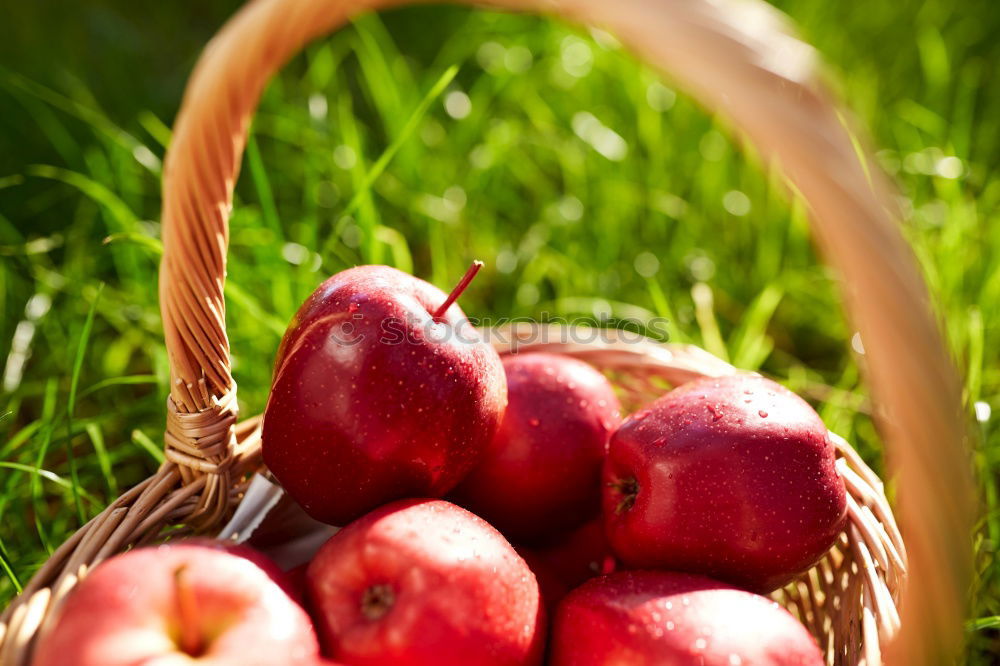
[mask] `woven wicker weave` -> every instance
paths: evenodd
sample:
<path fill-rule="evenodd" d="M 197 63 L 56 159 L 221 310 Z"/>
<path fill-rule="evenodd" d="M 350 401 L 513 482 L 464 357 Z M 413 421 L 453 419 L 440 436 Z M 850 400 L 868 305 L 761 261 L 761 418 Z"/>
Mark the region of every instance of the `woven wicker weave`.
<path fill-rule="evenodd" d="M 899 503 L 910 562 L 879 481 L 846 442 L 836 437 L 840 472 L 849 490 L 850 525 L 838 544 L 813 570 L 777 595 L 818 638 L 832 664 L 882 664 L 947 664 L 960 645 L 962 609 L 969 570 L 970 482 L 964 451 L 959 389 L 915 263 L 895 221 L 892 192 L 879 173 L 864 164 L 837 108 L 816 75 L 812 49 L 791 35 L 780 14 L 758 0 L 492 0 L 493 6 L 551 13 L 607 29 L 647 61 L 663 69 L 709 109 L 723 115 L 781 170 L 809 207 L 813 229 L 823 254 L 841 276 L 847 311 L 865 342 L 868 375 L 879 410 L 891 468 L 899 477 Z M 358 11 L 401 4 L 390 0 L 254 0 L 241 10 L 207 47 L 188 85 L 166 162 L 163 189 L 163 243 L 160 298 L 172 373 L 165 442 L 167 460 L 154 476 L 127 492 L 62 545 L 0 617 L 0 665 L 29 664 L 33 642 L 43 636 L 60 602 L 89 567 L 126 548 L 156 540 L 169 527 L 172 534 L 217 531 L 241 497 L 249 475 L 260 466 L 258 420 L 238 422 L 223 299 L 230 207 L 249 122 L 264 86 L 278 68 L 309 41 L 336 28 Z M 736 370 L 695 347 L 613 341 L 586 345 L 546 343 L 543 348 L 584 358 L 610 374 L 631 402 L 662 392 L 662 383 L 678 384 L 699 376 L 731 373 Z"/>

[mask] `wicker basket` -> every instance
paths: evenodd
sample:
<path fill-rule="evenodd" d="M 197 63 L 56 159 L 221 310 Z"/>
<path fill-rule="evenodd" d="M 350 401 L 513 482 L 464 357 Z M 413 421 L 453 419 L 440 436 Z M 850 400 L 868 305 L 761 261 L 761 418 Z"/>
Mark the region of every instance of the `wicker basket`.
<path fill-rule="evenodd" d="M 879 480 L 845 441 L 835 436 L 839 469 L 849 491 L 849 526 L 831 552 L 812 570 L 776 595 L 816 636 L 831 664 L 902 664 L 948 664 L 959 648 L 969 562 L 971 486 L 964 449 L 959 387 L 929 307 L 924 284 L 894 218 L 892 190 L 866 163 L 815 71 L 811 49 L 791 35 L 779 14 L 758 0 L 492 0 L 497 7 L 548 12 L 608 29 L 642 57 L 666 71 L 709 109 L 723 114 L 781 169 L 809 207 L 816 237 L 827 259 L 842 275 L 846 307 L 865 342 L 868 376 L 878 405 L 892 468 L 900 479 L 899 504 L 910 563 Z M 258 418 L 239 423 L 226 331 L 223 293 L 228 237 L 227 222 L 249 121 L 265 85 L 278 68 L 309 41 L 336 28 L 359 10 L 403 4 L 392 0 L 254 0 L 240 11 L 206 48 L 188 86 L 167 159 L 163 188 L 163 241 L 160 298 L 172 373 L 165 437 L 166 461 L 155 475 L 128 491 L 61 546 L 0 617 L 0 665 L 29 664 L 33 642 L 47 630 L 59 603 L 94 564 L 135 545 L 189 532 L 216 533 L 243 497 L 249 478 L 261 467 Z M 590 345 L 526 342 L 526 346 L 579 356 L 609 373 L 633 404 L 694 377 L 732 373 L 737 370 L 694 347 L 606 339 Z M 537 340 L 539 329 L 509 331 L 511 340 Z"/>

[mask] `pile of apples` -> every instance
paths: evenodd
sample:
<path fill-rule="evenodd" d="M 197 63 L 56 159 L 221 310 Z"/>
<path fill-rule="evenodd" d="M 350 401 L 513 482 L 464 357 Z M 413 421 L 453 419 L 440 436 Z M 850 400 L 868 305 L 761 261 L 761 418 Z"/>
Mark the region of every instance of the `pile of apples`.
<path fill-rule="evenodd" d="M 578 665 L 821 666 L 825 661 L 814 640 L 795 618 L 765 596 L 817 563 L 846 526 L 846 496 L 827 429 L 808 403 L 768 379 L 746 375 L 696 381 L 672 390 L 622 421 L 616 393 L 602 374 L 579 359 L 540 353 L 497 355 L 470 324 L 454 301 L 479 269 L 478 261 L 450 295 L 390 267 L 362 265 L 327 279 L 302 306 L 282 341 L 263 425 L 263 461 L 292 498 L 313 518 L 341 527 L 305 566 L 287 573 L 249 547 L 200 539 L 134 550 L 98 565 L 68 598 L 36 648 L 35 666 L 115 666 L 155 664 L 486 666 Z"/>

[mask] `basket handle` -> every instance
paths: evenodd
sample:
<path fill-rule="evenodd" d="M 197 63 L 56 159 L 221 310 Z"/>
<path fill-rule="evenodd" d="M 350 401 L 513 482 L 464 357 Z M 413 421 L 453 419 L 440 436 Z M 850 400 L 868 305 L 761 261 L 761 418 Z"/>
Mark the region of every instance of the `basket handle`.
<path fill-rule="evenodd" d="M 863 337 L 871 389 L 885 415 L 881 422 L 893 466 L 900 478 L 899 500 L 913 566 L 903 602 L 903 629 L 891 655 L 895 664 L 945 664 L 960 646 L 964 596 L 969 573 L 970 481 L 965 450 L 959 386 L 930 308 L 924 283 L 895 219 L 892 191 L 878 170 L 862 163 L 836 106 L 816 77 L 812 49 L 791 35 L 780 14 L 759 0 L 490 0 L 496 7 L 556 13 L 569 20 L 605 27 L 645 59 L 669 73 L 710 110 L 722 113 L 771 161 L 777 164 L 810 207 L 813 229 L 825 258 L 839 271 L 848 312 Z M 225 324 L 224 283 L 228 238 L 227 223 L 249 122 L 265 85 L 279 67 L 310 40 L 334 29 L 360 10 L 405 4 L 398 0 L 254 0 L 244 7 L 207 46 L 188 84 L 166 162 L 163 186 L 163 258 L 160 281 L 161 305 L 172 376 L 166 444 L 170 459 L 179 462 L 187 480 L 210 474 L 197 514 L 213 516 L 220 511 L 230 486 L 225 467 L 233 452 L 236 403 Z"/>

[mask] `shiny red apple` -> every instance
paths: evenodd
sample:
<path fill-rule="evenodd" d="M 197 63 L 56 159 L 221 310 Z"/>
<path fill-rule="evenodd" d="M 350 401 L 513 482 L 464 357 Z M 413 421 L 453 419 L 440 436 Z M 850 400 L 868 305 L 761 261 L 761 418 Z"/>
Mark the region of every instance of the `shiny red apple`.
<path fill-rule="evenodd" d="M 544 613 L 534 575 L 502 535 L 480 518 L 455 505 L 441 500 L 400 500 L 370 513 L 336 533 L 318 552 L 307 570 L 307 587 L 317 627 L 326 655 L 354 666 L 394 665 L 400 666 L 526 666 L 540 663 L 544 638 Z"/>
<path fill-rule="evenodd" d="M 272 389 L 264 416 L 262 440 L 264 462 L 289 493 L 314 519 L 340 526 L 385 502 L 406 496 L 440 496 L 452 489 L 478 461 L 495 432 L 506 402 L 505 376 L 498 355 L 480 336 L 453 301 L 482 264 L 476 263 L 450 297 L 422 280 L 385 266 L 360 266 L 336 274 L 320 286 L 298 311 L 279 348 Z"/>
<path fill-rule="evenodd" d="M 660 568 L 704 574 L 758 592 L 773 591 L 816 563 L 834 543 L 846 524 L 846 488 L 836 469 L 834 449 L 822 420 L 804 400 L 776 383 L 757 376 L 739 375 L 691 382 L 671 391 L 625 421 L 612 437 L 603 477 L 603 513 L 608 540 L 623 563 L 634 568 Z"/>
<path fill-rule="evenodd" d="M 215 546 L 180 544 L 138 549 L 105 561 L 86 576 L 64 602 L 51 629 L 40 637 L 32 666 L 134 666 L 138 664 L 187 664 L 259 666 L 314 666 L 320 650 L 308 615 L 267 573 L 246 557 L 232 554 Z"/>
<path fill-rule="evenodd" d="M 606 378 L 592 366 L 568 356 L 543 353 L 508 354 L 502 358 L 508 386 L 508 405 L 498 429 L 483 458 L 453 493 L 454 500 L 488 521 L 514 542 L 537 542 L 578 526 L 600 512 L 600 475 L 610 435 L 620 423 L 620 404 Z"/>
<path fill-rule="evenodd" d="M 560 605 L 555 618 L 551 643 L 550 666 L 605 666 L 613 663 L 637 666 L 823 666 L 825 662 L 813 638 L 795 618 L 771 600 L 700 576 L 656 571 L 627 571 L 591 580 L 569 594 Z"/>

